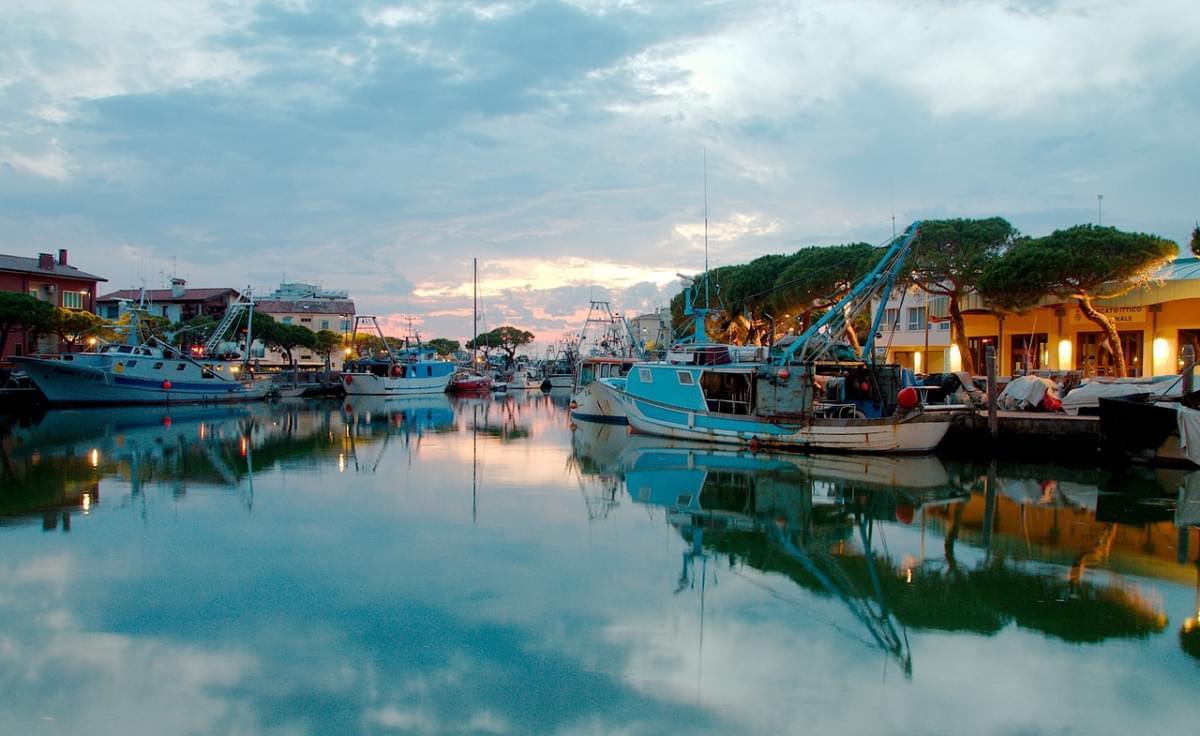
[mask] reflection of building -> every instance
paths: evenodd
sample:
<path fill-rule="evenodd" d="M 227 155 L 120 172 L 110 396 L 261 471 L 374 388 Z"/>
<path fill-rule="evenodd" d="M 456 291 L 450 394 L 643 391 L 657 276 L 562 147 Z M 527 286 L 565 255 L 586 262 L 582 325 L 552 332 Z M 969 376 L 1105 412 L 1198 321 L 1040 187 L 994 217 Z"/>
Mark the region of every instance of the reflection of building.
<path fill-rule="evenodd" d="M 93 311 L 96 306 L 96 284 L 107 280 L 82 271 L 68 264 L 68 251 L 60 248 L 57 259 L 52 254 L 42 253 L 36 258 L 0 254 L 0 291 L 27 294 L 57 307 L 83 311 Z M 13 331 L 8 337 L 0 359 L 12 355 L 21 355 L 45 350 L 54 347 L 48 342 L 43 346 L 32 346 L 30 337 L 22 331 Z"/>
<path fill-rule="evenodd" d="M 146 309 L 150 314 L 164 317 L 172 322 L 182 322 L 203 315 L 218 319 L 222 317 L 229 305 L 238 300 L 240 292 L 231 288 L 187 288 L 187 281 L 181 278 L 172 278 L 170 289 L 153 289 L 149 290 L 129 289 L 108 293 L 97 299 L 97 313 L 108 320 L 117 320 L 132 307 L 137 307 L 143 296 L 148 303 Z"/>
<path fill-rule="evenodd" d="M 345 290 L 326 290 L 314 285 L 298 283 L 284 283 L 267 297 L 257 300 L 255 309 L 274 318 L 277 322 L 302 326 L 314 332 L 329 331 L 344 337 L 350 332 L 355 313 L 355 306 Z M 325 358 L 306 348 L 297 348 L 292 355 L 299 368 L 323 368 Z M 260 364 L 267 366 L 282 366 L 287 364 L 287 358 L 281 351 L 266 350 Z M 340 350 L 330 355 L 334 370 L 340 369 L 342 357 Z"/>
<path fill-rule="evenodd" d="M 960 301 L 968 344 L 977 373 L 982 375 L 986 350 L 990 345 L 996 348 L 998 373 L 1009 376 L 1024 370 L 1080 370 L 1086 375 L 1116 375 L 1113 354 L 1097 325 L 1083 316 L 1075 300 L 1043 299 L 1040 305 L 1021 315 L 995 311 L 974 293 Z M 1118 298 L 1094 301 L 1097 309 L 1115 323 L 1130 376 L 1168 375 L 1178 372 L 1180 351 L 1189 343 L 1200 354 L 1200 259 L 1178 258 L 1157 272 L 1148 285 Z M 883 330 L 875 345 L 889 346 L 889 357 L 904 365 L 927 371 L 958 370 L 962 363 L 957 347 L 949 344 L 949 323 L 936 321 L 946 308 L 936 297 L 930 301 L 929 341 L 926 349 L 924 324 L 921 320 L 924 303 L 921 290 L 909 290 L 901 303 L 899 290 L 890 299 L 884 324 L 898 326 Z"/>

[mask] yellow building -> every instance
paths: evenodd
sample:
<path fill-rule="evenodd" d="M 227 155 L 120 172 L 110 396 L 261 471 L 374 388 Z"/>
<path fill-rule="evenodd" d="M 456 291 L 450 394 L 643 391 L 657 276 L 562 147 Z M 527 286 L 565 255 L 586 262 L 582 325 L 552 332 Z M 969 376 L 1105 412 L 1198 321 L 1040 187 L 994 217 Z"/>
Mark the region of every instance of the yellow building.
<path fill-rule="evenodd" d="M 1098 326 L 1083 316 L 1074 300 L 1045 299 L 1043 304 L 1022 314 L 1005 313 L 994 310 L 975 294 L 962 300 L 967 340 L 978 374 L 982 374 L 987 346 L 996 346 L 998 373 L 1006 377 L 1026 370 L 1081 371 L 1087 376 L 1115 375 L 1113 357 Z M 1180 350 L 1189 343 L 1200 355 L 1200 260 L 1193 257 L 1176 259 L 1156 273 L 1149 284 L 1116 299 L 1094 301 L 1098 310 L 1113 320 L 1119 335 L 1130 376 L 1168 375 L 1180 370 Z M 876 345 L 888 345 L 888 359 L 923 371 L 959 370 L 962 363 L 957 346 L 944 347 L 929 343 L 927 360 L 909 358 L 925 351 L 925 344 L 911 331 L 897 330 L 894 334 L 882 330 Z"/>

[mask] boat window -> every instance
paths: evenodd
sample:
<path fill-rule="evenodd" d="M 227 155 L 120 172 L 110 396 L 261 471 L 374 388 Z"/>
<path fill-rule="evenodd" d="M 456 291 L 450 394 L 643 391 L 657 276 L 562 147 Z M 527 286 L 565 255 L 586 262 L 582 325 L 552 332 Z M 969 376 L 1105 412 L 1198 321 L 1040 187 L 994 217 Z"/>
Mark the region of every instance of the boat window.
<path fill-rule="evenodd" d="M 153 368 L 157 370 L 162 368 L 163 366 L 163 362 L 156 362 L 153 367 Z"/>
<path fill-rule="evenodd" d="M 690 505 L 692 501 L 693 496 L 690 494 L 678 494 L 676 501 L 677 506 L 685 507 Z"/>
<path fill-rule="evenodd" d="M 646 368 L 640 368 L 639 371 L 639 379 L 641 383 L 648 384 L 652 383 L 652 373 L 650 369 Z"/>
<path fill-rule="evenodd" d="M 126 367 L 135 367 L 137 364 L 137 360 L 128 360 L 126 364 Z"/>
<path fill-rule="evenodd" d="M 694 385 L 694 379 L 691 373 L 687 371 L 677 371 L 678 381 L 681 385 Z"/>
<path fill-rule="evenodd" d="M 182 371 L 185 369 L 186 365 L 185 363 L 180 363 L 176 365 L 176 370 L 178 371 Z"/>
<path fill-rule="evenodd" d="M 130 353 L 133 349 L 127 345 L 122 345 L 124 346 L 119 346 L 117 352 L 124 353 Z"/>
<path fill-rule="evenodd" d="M 749 373 L 731 373 L 707 371 L 702 374 L 700 381 L 709 411 L 723 413 L 745 415 L 749 414 L 753 401 L 753 384 Z"/>
<path fill-rule="evenodd" d="M 426 366 L 426 373 L 427 377 L 431 377 L 433 374 L 432 366 Z"/>
<path fill-rule="evenodd" d="M 595 381 L 595 372 L 596 366 L 592 364 L 586 364 L 580 367 L 579 386 L 584 387 L 589 385 Z"/>

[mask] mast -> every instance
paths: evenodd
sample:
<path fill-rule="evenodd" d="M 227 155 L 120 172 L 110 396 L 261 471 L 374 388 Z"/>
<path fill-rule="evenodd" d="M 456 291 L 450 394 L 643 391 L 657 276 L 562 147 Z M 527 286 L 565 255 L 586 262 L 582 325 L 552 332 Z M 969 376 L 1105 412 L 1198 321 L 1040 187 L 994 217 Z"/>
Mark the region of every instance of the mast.
<path fill-rule="evenodd" d="M 472 370 L 477 370 L 477 353 L 478 347 L 477 343 L 478 333 L 478 322 L 477 303 L 478 299 L 477 278 L 477 258 L 473 258 L 473 327 L 471 340 L 473 345 L 472 354 Z"/>

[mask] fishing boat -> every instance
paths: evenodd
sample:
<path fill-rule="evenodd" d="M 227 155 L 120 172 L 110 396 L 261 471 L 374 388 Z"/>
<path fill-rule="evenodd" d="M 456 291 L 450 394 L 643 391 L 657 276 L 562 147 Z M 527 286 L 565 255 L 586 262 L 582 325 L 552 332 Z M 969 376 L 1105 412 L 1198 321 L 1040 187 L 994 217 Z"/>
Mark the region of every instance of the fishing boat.
<path fill-rule="evenodd" d="M 635 362 L 646 359 L 644 349 L 627 321 L 613 313 L 608 302 L 592 300 L 575 354 L 581 355 L 575 375 L 570 405 L 572 419 L 576 421 L 628 424 L 618 391 L 603 380 L 622 381 Z"/>
<path fill-rule="evenodd" d="M 351 339 L 357 338 L 360 324 L 372 326 L 384 349 L 384 355 L 375 354 L 363 359 L 347 363 L 342 372 L 342 379 L 346 395 L 403 396 L 444 393 L 455 371 L 454 364 L 438 358 L 436 350 L 422 343 L 415 333 L 405 339 L 404 347 L 395 348 L 385 339 L 376 317 L 368 315 L 357 315 Z"/>
<path fill-rule="evenodd" d="M 1155 400 L 1154 396 L 1144 393 L 1121 396 L 1099 397 L 1098 403 L 1099 422 L 1103 455 L 1108 462 L 1129 462 L 1178 467 L 1194 468 L 1200 465 L 1200 392 L 1192 392 L 1173 399 Z"/>
<path fill-rule="evenodd" d="M 472 354 L 470 367 L 465 369 L 460 368 L 454 373 L 449 382 L 448 390 L 453 393 L 465 395 L 490 395 L 492 388 L 492 377 L 479 370 L 480 360 L 478 354 L 478 347 L 475 343 L 478 335 L 478 298 L 477 259 L 473 259 L 473 319 L 472 334 L 476 336 L 472 338 Z"/>
<path fill-rule="evenodd" d="M 910 374 L 895 365 L 875 363 L 874 342 L 887 300 L 881 300 L 862 354 L 840 339 L 852 314 L 868 309 L 873 297 L 890 292 L 919 229 L 919 221 L 889 243 L 881 260 L 844 298 L 798 337 L 779 341 L 767 351 L 758 346 L 735 346 L 709 342 L 703 327 L 711 306 L 695 307 L 695 281 L 685 292 L 685 313 L 694 317 L 695 333 L 690 342 L 673 345 L 665 361 L 636 363 L 623 383 L 606 381 L 619 395 L 630 425 L 639 432 L 674 438 L 798 451 L 834 451 L 864 453 L 916 453 L 932 451 L 942 440 L 961 406 L 925 406 Z"/>
<path fill-rule="evenodd" d="M 577 346 L 572 342 L 564 342 L 557 347 L 556 352 L 548 354 L 545 366 L 545 376 L 541 386 L 542 390 L 563 389 L 571 389 L 575 381 L 575 373 L 578 359 Z"/>
<path fill-rule="evenodd" d="M 224 338 L 245 315 L 250 326 L 254 302 L 247 293 L 228 308 L 226 314 L 199 354 L 192 355 L 153 336 L 142 339 L 139 335 L 141 309 L 130 310 L 131 319 L 125 344 L 104 344 L 96 352 L 70 353 L 49 357 L 13 356 L 12 360 L 22 368 L 51 405 L 102 405 L 234 402 L 263 399 L 270 390 L 270 381 L 253 379 L 245 366 L 246 351 L 232 360 L 230 351 L 223 349 Z M 251 344 L 250 327 L 246 328 L 245 345 Z"/>

